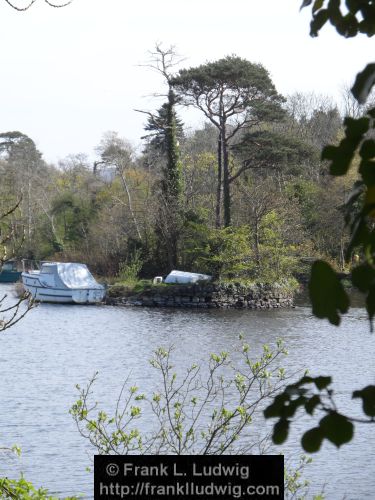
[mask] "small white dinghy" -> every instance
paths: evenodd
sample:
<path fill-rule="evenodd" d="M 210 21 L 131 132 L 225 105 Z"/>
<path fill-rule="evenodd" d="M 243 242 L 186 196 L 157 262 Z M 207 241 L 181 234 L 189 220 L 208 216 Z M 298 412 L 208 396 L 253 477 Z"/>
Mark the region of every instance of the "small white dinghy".
<path fill-rule="evenodd" d="M 85 264 L 75 263 L 42 262 L 40 270 L 24 271 L 22 274 L 22 281 L 25 288 L 32 296 L 36 300 L 42 302 L 65 303 L 90 304 L 100 302 L 104 299 L 106 292 L 105 286 L 97 283 Z"/>
<path fill-rule="evenodd" d="M 184 271 L 172 270 L 167 276 L 164 280 L 164 283 L 192 284 L 199 282 L 200 281 L 209 281 L 213 278 L 211 276 L 203 274 L 187 272 Z"/>

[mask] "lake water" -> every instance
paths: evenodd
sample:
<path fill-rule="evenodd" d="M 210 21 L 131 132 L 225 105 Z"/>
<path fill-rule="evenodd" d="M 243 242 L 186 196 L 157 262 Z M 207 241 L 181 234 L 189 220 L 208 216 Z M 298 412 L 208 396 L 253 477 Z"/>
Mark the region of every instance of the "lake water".
<path fill-rule="evenodd" d="M 269 311 L 234 311 L 127 308 L 104 306 L 76 306 L 43 304 L 30 312 L 20 323 L 0 335 L 0 446 L 19 445 L 22 449 L 21 459 L 0 454 L 0 476 L 17 477 L 22 470 L 27 479 L 61 497 L 81 493 L 86 498 L 92 498 L 93 476 L 85 470 L 91 464 L 88 443 L 80 436 L 68 411 L 77 398 L 75 384 L 84 385 L 97 370 L 99 374 L 94 397 L 104 403 L 102 407 L 112 406 L 126 377 L 148 394 L 157 389 L 153 372 L 147 361 L 156 347 L 175 345 L 174 362 L 179 367 L 207 359 L 209 353 L 230 350 L 237 345 L 238 334 L 242 333 L 254 352 L 259 353 L 264 343 L 274 345 L 277 338 L 284 338 L 289 354 L 283 363 L 288 371 L 309 368 L 312 374 L 332 374 L 343 411 L 361 415 L 359 400 L 350 401 L 351 390 L 375 383 L 375 336 L 370 334 L 365 310 L 353 308 L 338 329 L 312 317 L 309 307 L 299 306 L 294 309 Z M 312 482 L 314 492 L 324 487 L 327 499 L 370 499 L 375 497 L 375 451 L 374 426 L 357 424 L 354 441 L 338 450 L 327 442 L 303 474 Z M 313 427 L 313 421 L 304 419 L 293 426 L 290 438 L 281 449 L 294 460 L 302 453 L 299 443 L 302 430 Z M 10 291 L 12 286 L 2 285 L 0 292 Z"/>

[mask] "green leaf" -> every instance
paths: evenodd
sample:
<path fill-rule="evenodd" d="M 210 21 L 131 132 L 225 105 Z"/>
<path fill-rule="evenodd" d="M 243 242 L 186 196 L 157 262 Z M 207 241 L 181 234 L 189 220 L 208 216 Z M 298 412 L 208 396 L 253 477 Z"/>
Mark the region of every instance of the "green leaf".
<path fill-rule="evenodd" d="M 335 146 L 329 145 L 323 148 L 321 156 L 322 160 L 331 160 L 330 173 L 335 176 L 345 175 L 349 169 L 357 144 L 347 139 L 343 139 L 339 146 Z"/>
<path fill-rule="evenodd" d="M 321 157 L 324 160 L 331 160 L 330 173 L 337 176 L 346 174 L 349 168 L 356 150 L 364 136 L 369 129 L 370 123 L 370 119 L 366 117 L 355 119 L 348 117 L 344 119 L 345 131 L 345 136 L 338 146 L 329 145 L 324 148 L 323 149 Z"/>
<path fill-rule="evenodd" d="M 309 287 L 309 292 L 312 305 L 313 314 L 319 318 L 327 318 L 333 324 L 337 326 L 340 322 L 340 317 L 339 312 L 346 313 L 349 307 L 349 298 L 336 274 L 327 262 L 317 260 L 312 265 Z"/>
<path fill-rule="evenodd" d="M 361 246 L 365 245 L 368 240 L 370 236 L 369 230 L 365 218 L 365 214 L 361 213 L 357 219 L 354 222 L 351 227 L 351 238 L 348 247 L 346 251 L 346 258 L 350 258 L 351 253 L 357 246 Z"/>
<path fill-rule="evenodd" d="M 338 20 L 336 27 L 338 32 L 342 35 L 347 38 L 356 36 L 358 32 L 358 22 L 356 18 L 353 14 L 349 13 L 348 14 Z"/>
<path fill-rule="evenodd" d="M 312 415 L 317 405 L 319 405 L 321 401 L 319 396 L 317 395 L 313 395 L 305 404 L 305 409 L 308 414 Z"/>
<path fill-rule="evenodd" d="M 301 443 L 304 450 L 309 453 L 317 452 L 320 448 L 324 437 L 322 430 L 318 427 L 308 430 L 302 437 Z"/>
<path fill-rule="evenodd" d="M 321 390 L 327 387 L 332 382 L 332 378 L 328 376 L 319 376 L 314 379 L 314 382 L 316 386 L 319 390 Z"/>
<path fill-rule="evenodd" d="M 345 26 L 343 21 L 344 19 L 342 14 L 340 10 L 340 1 L 342 0 L 329 0 L 328 7 L 329 15 L 329 19 L 331 23 L 331 24 L 335 26 L 338 33 L 344 36 L 346 36 L 346 31 Z"/>
<path fill-rule="evenodd" d="M 370 92 L 372 88 L 375 83 L 375 62 L 367 65 L 365 69 L 361 72 L 357 74 L 355 82 L 351 90 L 354 96 L 361 105 L 365 103 Z"/>
<path fill-rule="evenodd" d="M 360 8 L 362 3 L 362 0 L 346 0 L 346 5 L 348 9 L 351 13 L 356 14 L 357 12 Z"/>
<path fill-rule="evenodd" d="M 368 10 L 368 16 L 364 15 L 364 10 L 366 9 L 361 9 L 363 14 L 365 18 L 359 23 L 359 31 L 368 35 L 366 36 L 372 36 L 375 34 L 374 11 L 374 7 L 372 7 L 372 12 Z"/>
<path fill-rule="evenodd" d="M 300 8 L 300 10 L 310 5 L 311 5 L 311 4 L 313 0 L 303 0 L 303 2 Z"/>
<path fill-rule="evenodd" d="M 273 432 L 272 439 L 275 444 L 282 444 L 287 439 L 289 428 L 289 421 L 285 419 L 280 419 L 274 426 Z"/>
<path fill-rule="evenodd" d="M 352 282 L 354 286 L 358 288 L 362 292 L 367 292 L 372 284 L 374 283 L 375 279 L 375 270 L 367 263 L 366 263 L 356 267 L 352 271 Z"/>
<path fill-rule="evenodd" d="M 324 1 L 325 0 L 315 0 L 315 1 L 312 8 L 312 12 L 313 14 L 317 11 L 322 8 Z"/>
<path fill-rule="evenodd" d="M 314 16 L 310 24 L 310 34 L 313 38 L 314 37 L 318 36 L 319 31 L 327 21 L 329 18 L 329 13 L 327 9 L 320 9 Z"/>
<path fill-rule="evenodd" d="M 358 391 L 354 391 L 352 397 L 355 398 L 362 398 L 363 411 L 367 416 L 371 417 L 375 417 L 375 386 L 371 385 Z"/>
<path fill-rule="evenodd" d="M 335 412 L 333 412 L 321 419 L 319 424 L 325 438 L 326 438 L 338 447 L 350 441 L 353 437 L 354 431 L 354 427 L 352 423 L 344 416 Z"/>
<path fill-rule="evenodd" d="M 356 142 L 359 143 L 363 136 L 369 129 L 370 122 L 369 118 L 365 117 L 360 118 L 356 119 L 348 117 L 345 117 L 344 124 L 346 128 L 346 136 Z"/>

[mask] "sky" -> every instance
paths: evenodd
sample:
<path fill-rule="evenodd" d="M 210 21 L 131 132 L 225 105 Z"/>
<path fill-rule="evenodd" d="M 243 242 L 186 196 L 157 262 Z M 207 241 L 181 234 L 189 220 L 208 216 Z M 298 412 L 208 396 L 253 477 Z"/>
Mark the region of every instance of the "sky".
<path fill-rule="evenodd" d="M 146 117 L 134 109 L 155 111 L 162 101 L 152 95 L 165 92 L 162 76 L 144 66 L 157 42 L 165 47 L 174 46 L 184 60 L 180 67 L 190 67 L 234 54 L 256 63 L 262 63 L 269 72 L 278 91 L 285 95 L 301 92 L 324 94 L 338 101 L 343 86 L 352 83 L 355 74 L 375 57 L 375 41 L 362 36 L 347 40 L 339 36 L 331 26 L 325 27 L 318 38 L 309 37 L 310 9 L 299 10 L 301 0 L 77 0 L 65 8 L 55 9 L 39 0 L 26 12 L 16 12 L 0 0 L 0 45 L 1 49 L 0 84 L 0 132 L 19 130 L 33 139 L 46 161 L 56 163 L 69 155 L 84 153 L 93 161 L 96 147 L 106 131 L 115 131 L 139 149 Z M 187 113 L 181 110 L 182 120 L 191 128 L 202 126 L 204 119 L 197 113 Z M 27 4 L 28 0 L 13 0 L 19 7 Z"/>

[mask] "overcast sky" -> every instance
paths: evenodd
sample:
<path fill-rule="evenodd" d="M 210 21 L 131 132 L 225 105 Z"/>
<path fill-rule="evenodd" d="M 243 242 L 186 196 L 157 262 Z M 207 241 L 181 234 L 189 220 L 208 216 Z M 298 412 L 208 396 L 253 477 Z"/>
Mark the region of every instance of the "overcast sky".
<path fill-rule="evenodd" d="M 56 162 L 70 154 L 83 153 L 93 157 L 95 148 L 105 131 L 112 130 L 139 146 L 145 116 L 134 111 L 138 109 L 155 110 L 161 103 L 150 96 L 163 90 L 163 82 L 159 75 L 140 65 L 144 64 L 156 42 L 176 46 L 177 51 L 186 58 L 181 67 L 193 66 L 234 53 L 253 62 L 261 62 L 269 71 L 278 91 L 286 95 L 297 91 L 321 93 L 339 99 L 341 85 L 351 83 L 355 74 L 374 58 L 375 41 L 362 36 L 349 40 L 341 39 L 331 26 L 324 28 L 318 39 L 309 37 L 310 9 L 299 10 L 301 0 L 76 0 L 64 9 L 53 9 L 40 0 L 28 11 L 21 13 L 10 8 L 4 0 L 0 0 L 0 38 L 1 56 L 0 91 L 0 131 L 18 130 L 30 136 L 36 143 L 47 161 Z M 203 119 L 181 115 L 192 126 L 201 126 Z M 18 5 L 26 5 L 28 0 L 18 0 Z"/>

